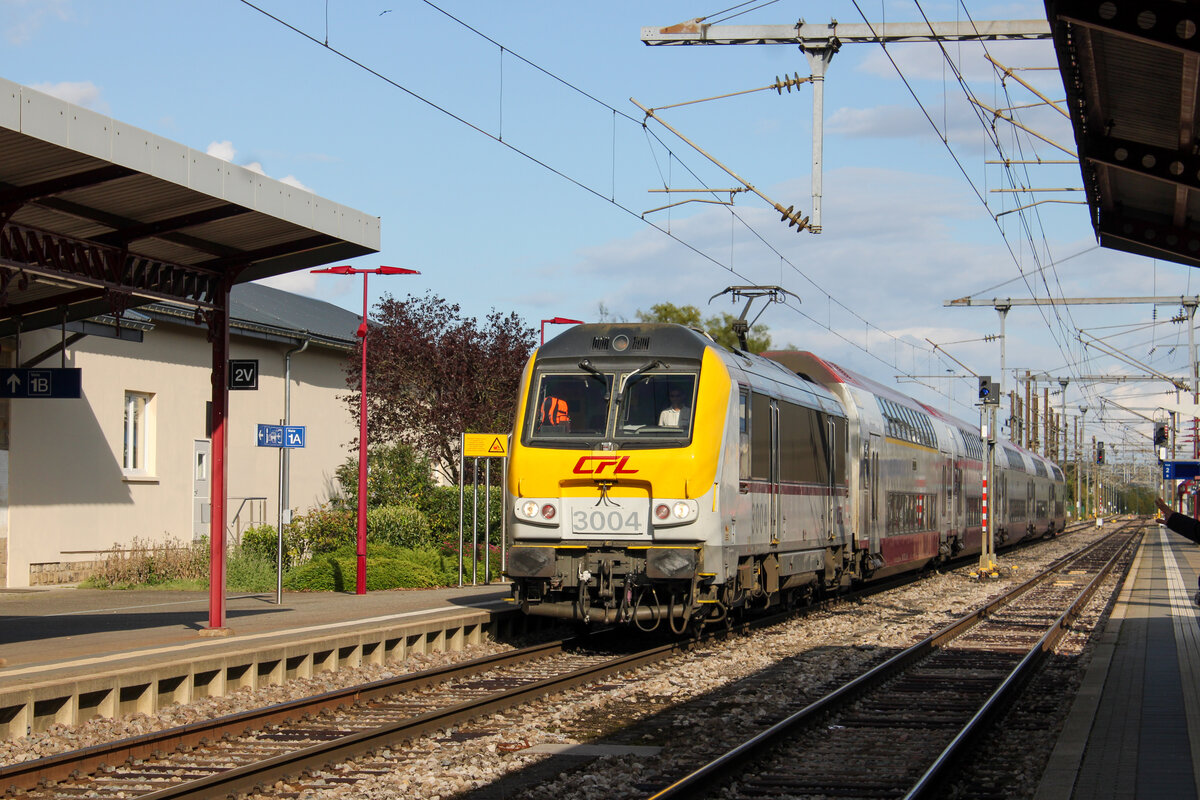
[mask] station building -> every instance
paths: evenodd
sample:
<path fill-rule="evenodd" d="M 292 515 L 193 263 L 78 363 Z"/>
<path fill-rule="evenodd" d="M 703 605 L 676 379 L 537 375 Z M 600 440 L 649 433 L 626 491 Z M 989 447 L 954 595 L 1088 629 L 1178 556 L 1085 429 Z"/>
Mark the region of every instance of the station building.
<path fill-rule="evenodd" d="M 21 334 L 19 362 L 31 366 L 81 368 L 80 399 L 0 399 L 0 578 L 8 588 L 80 581 L 112 547 L 133 543 L 188 542 L 209 535 L 211 440 L 211 349 L 205 324 L 196 322 L 194 308 L 162 301 L 125 312 Z M 360 316 L 328 303 L 249 282 L 233 287 L 230 312 L 230 359 L 257 361 L 257 389 L 230 391 L 228 469 L 228 541 L 233 542 L 250 524 L 278 524 L 281 462 L 288 460 L 287 505 L 299 513 L 330 498 L 336 468 L 352 456 L 357 427 L 347 400 L 347 366 L 355 349 Z M 304 447 L 287 449 L 257 444 L 258 423 L 278 425 L 286 418 L 291 425 L 304 425 Z M 7 340 L 3 356 L 5 366 L 18 361 L 14 341 Z"/>

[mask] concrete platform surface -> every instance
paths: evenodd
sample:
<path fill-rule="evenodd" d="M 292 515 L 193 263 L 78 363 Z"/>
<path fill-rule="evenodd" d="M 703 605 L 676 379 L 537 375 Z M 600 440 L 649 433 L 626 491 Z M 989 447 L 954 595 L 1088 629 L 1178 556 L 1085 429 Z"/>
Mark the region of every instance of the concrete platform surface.
<path fill-rule="evenodd" d="M 381 624 L 429 619 L 470 610 L 493 611 L 513 607 L 503 600 L 510 594 L 507 583 L 473 587 L 369 592 L 361 596 L 348 593 L 284 593 L 282 605 L 275 604 L 275 594 L 231 594 L 226 597 L 226 625 L 232 635 L 213 639 L 201 635 L 209 626 L 209 601 L 207 592 L 157 591 L 124 591 L 65 588 L 0 591 L 0 688 L 23 676 L 78 667 L 84 669 L 99 658 L 109 662 L 123 655 L 141 659 L 156 653 L 202 650 L 206 653 L 229 649 L 244 649 L 252 641 L 302 633 L 319 635 L 323 629 L 340 634 Z"/>
<path fill-rule="evenodd" d="M 1193 601 L 1200 569 L 1200 547 L 1162 527 L 1149 526 L 1132 568 L 1102 635 L 1037 793 L 1036 800 L 1143 800 L 1200 798 L 1200 610 Z"/>

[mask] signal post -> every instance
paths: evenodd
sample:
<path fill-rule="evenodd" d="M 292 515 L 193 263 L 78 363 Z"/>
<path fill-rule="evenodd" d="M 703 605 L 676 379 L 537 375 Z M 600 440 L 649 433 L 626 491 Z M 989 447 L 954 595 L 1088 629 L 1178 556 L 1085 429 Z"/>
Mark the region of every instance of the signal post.
<path fill-rule="evenodd" d="M 981 510 L 982 536 L 980 561 L 974 577 L 999 578 L 999 564 L 995 561 L 994 527 L 990 510 L 989 488 L 993 487 L 996 439 L 995 434 L 996 413 L 999 403 L 999 392 L 997 384 L 991 380 L 990 376 L 980 376 L 978 396 L 981 403 L 981 435 L 986 444 L 987 461 L 985 467 L 982 487 Z"/>

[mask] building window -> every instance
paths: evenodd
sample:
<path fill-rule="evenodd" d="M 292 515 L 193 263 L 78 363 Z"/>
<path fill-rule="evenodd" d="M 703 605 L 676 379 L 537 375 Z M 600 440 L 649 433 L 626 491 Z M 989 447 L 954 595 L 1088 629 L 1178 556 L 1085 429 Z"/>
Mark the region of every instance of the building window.
<path fill-rule="evenodd" d="M 153 394 L 127 391 L 124 396 L 123 470 L 128 475 L 150 475 L 153 470 Z"/>

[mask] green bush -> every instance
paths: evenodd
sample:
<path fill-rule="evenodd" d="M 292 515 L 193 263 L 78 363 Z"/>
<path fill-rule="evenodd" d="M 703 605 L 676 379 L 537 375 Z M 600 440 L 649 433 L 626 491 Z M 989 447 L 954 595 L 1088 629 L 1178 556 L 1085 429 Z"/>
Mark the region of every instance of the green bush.
<path fill-rule="evenodd" d="M 431 536 L 438 542 L 453 541 L 456 552 L 459 530 L 459 487 L 438 487 L 429 497 L 428 506 L 421 508 L 428 520 Z M 462 526 L 467 540 L 471 538 L 472 521 L 476 521 L 481 541 L 485 527 L 485 494 L 481 485 L 477 500 L 472 495 L 471 486 L 466 486 L 462 500 Z M 493 486 L 490 499 L 490 537 L 493 543 L 499 544 L 501 530 L 502 488 Z"/>
<path fill-rule="evenodd" d="M 368 507 L 401 505 L 421 508 L 420 501 L 423 495 L 435 487 L 432 477 L 432 465 L 427 458 L 415 452 L 410 446 L 400 443 L 371 446 L 368 452 L 368 490 L 367 503 Z M 342 507 L 355 507 L 357 502 L 358 463 L 356 455 L 338 468 L 336 474 L 342 493 L 337 502 Z"/>
<path fill-rule="evenodd" d="M 373 591 L 400 588 L 427 588 L 457 583 L 456 566 L 448 564 L 437 553 L 430 551 L 415 551 L 379 546 L 368 550 L 367 567 L 367 591 Z M 307 591 L 353 591 L 356 585 L 357 556 L 352 548 L 344 548 L 335 552 L 319 554 L 307 563 L 289 572 L 285 577 L 284 586 L 290 590 Z"/>
<path fill-rule="evenodd" d="M 356 515 L 353 510 L 334 507 L 330 505 L 322 504 L 301 515 L 294 517 L 292 522 L 285 526 L 285 540 L 290 551 L 294 550 L 298 562 L 319 554 L 332 552 L 340 548 L 354 545 L 357 532 Z"/>
<path fill-rule="evenodd" d="M 247 528 L 242 534 L 240 547 L 242 552 L 248 556 L 275 561 L 277 557 L 277 543 L 278 539 L 276 530 L 274 526 L 264 524 Z"/>
<path fill-rule="evenodd" d="M 273 543 L 271 556 L 267 558 L 247 551 L 243 540 L 243 547 L 230 553 L 226 561 L 226 591 L 259 593 L 277 591 L 277 570 L 276 563 L 277 555 Z"/>
<path fill-rule="evenodd" d="M 416 509 L 404 506 L 389 505 L 367 509 L 367 528 L 368 542 L 408 548 L 425 548 L 431 545 L 428 523 L 423 513 Z"/>
<path fill-rule="evenodd" d="M 425 540 L 442 548 L 444 552 L 457 552 L 459 525 L 459 490 L 457 486 L 437 486 L 432 479 L 431 462 L 404 443 L 371 446 L 368 456 L 368 534 L 371 539 L 409 546 L 423 546 L 422 542 L 412 537 L 402 540 L 396 540 L 390 532 L 380 538 L 376 536 L 370 515 L 371 509 L 401 506 L 413 508 L 425 516 L 427 534 Z M 334 502 L 333 507 L 354 514 L 356 509 L 358 466 L 356 458 L 350 458 L 336 472 L 342 494 Z M 463 501 L 464 527 L 469 538 L 473 515 L 478 514 L 478 527 L 481 533 L 485 527 L 484 490 L 480 486 L 477 513 L 474 507 L 472 488 L 468 484 Z M 502 507 L 502 487 L 492 486 L 490 509 L 490 528 L 492 544 L 499 544 Z M 315 547 L 310 553 L 326 552 Z M 380 523 L 390 530 L 392 523 Z"/>

